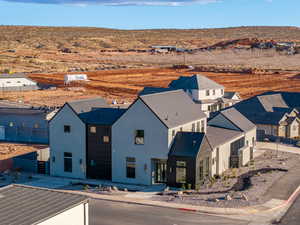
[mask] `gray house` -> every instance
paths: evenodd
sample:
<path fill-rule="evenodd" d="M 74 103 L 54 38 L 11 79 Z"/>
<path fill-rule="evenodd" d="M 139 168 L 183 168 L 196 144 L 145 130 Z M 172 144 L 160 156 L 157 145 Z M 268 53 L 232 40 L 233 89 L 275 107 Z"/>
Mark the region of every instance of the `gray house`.
<path fill-rule="evenodd" d="M 36 143 L 47 144 L 49 140 L 48 135 L 48 119 L 52 116 L 54 112 L 54 108 L 42 107 L 37 108 L 29 106 L 15 104 L 11 104 L 0 102 L 0 141 L 15 142 Z"/>
<path fill-rule="evenodd" d="M 258 139 L 262 140 L 266 137 L 272 138 L 272 137 L 295 138 L 300 136 L 300 122 L 299 118 L 300 116 L 299 112 L 300 106 L 300 93 L 292 92 L 266 92 L 243 101 L 235 105 L 234 108 L 235 108 L 250 120 L 257 126 L 257 131 Z"/>

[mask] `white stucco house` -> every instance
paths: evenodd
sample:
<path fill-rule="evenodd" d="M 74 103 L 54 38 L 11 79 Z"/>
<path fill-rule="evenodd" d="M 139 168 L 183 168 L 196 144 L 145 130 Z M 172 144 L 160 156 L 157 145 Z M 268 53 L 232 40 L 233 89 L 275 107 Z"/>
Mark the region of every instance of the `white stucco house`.
<path fill-rule="evenodd" d="M 169 84 L 169 88 L 178 89 L 182 89 L 186 91 L 193 100 L 197 103 L 201 105 L 201 108 L 208 116 L 210 112 L 214 112 L 233 105 L 242 100 L 237 92 L 225 92 L 225 87 L 219 84 L 203 75 L 197 74 L 192 76 L 182 76 L 177 79 L 173 81 Z"/>
<path fill-rule="evenodd" d="M 21 185 L 10 185 L 0 189 L 0 211 L 1 225 L 89 225 L 88 199 L 86 196 L 56 191 L 47 189 Z"/>

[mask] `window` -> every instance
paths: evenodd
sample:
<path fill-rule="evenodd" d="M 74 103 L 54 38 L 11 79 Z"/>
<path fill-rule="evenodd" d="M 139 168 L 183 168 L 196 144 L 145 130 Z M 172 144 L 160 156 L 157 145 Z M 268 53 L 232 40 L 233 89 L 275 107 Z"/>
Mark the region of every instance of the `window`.
<path fill-rule="evenodd" d="M 95 165 L 96 167 L 96 163 L 95 160 L 91 160 L 90 162 L 90 166 L 94 167 Z"/>
<path fill-rule="evenodd" d="M 172 130 L 172 137 L 176 136 L 175 135 L 175 130 Z"/>
<path fill-rule="evenodd" d="M 103 143 L 109 143 L 110 141 L 110 140 L 109 136 L 103 136 Z"/>
<path fill-rule="evenodd" d="M 199 132 L 200 132 L 200 122 L 198 120 L 197 125 L 196 131 Z"/>
<path fill-rule="evenodd" d="M 129 178 L 135 178 L 136 176 L 135 170 L 136 164 L 135 158 L 131 157 L 127 157 L 126 160 L 126 177 Z"/>
<path fill-rule="evenodd" d="M 201 132 L 204 133 L 205 131 L 205 121 L 203 120 L 201 120 Z"/>
<path fill-rule="evenodd" d="M 64 152 L 64 171 L 67 172 L 72 172 L 72 153 L 66 152 Z"/>
<path fill-rule="evenodd" d="M 64 132 L 66 133 L 70 133 L 71 129 L 71 126 L 69 125 L 64 125 Z"/>
<path fill-rule="evenodd" d="M 12 123 L 11 121 L 9 124 L 10 127 L 13 127 L 14 125 L 13 121 Z"/>
<path fill-rule="evenodd" d="M 213 94 L 214 96 L 216 92 L 214 91 L 216 90 L 213 90 Z"/>
<path fill-rule="evenodd" d="M 224 91 L 225 90 L 221 89 L 221 94 L 224 95 Z"/>
<path fill-rule="evenodd" d="M 144 145 L 144 130 L 136 130 L 135 133 L 135 144 L 138 145 Z"/>
<path fill-rule="evenodd" d="M 209 177 L 210 173 L 210 158 L 208 157 L 206 157 L 205 162 L 205 176 L 208 177 Z"/>
<path fill-rule="evenodd" d="M 209 96 L 210 94 L 210 90 L 206 90 L 206 96 Z"/>
<path fill-rule="evenodd" d="M 186 183 L 186 162 L 184 161 L 176 161 L 176 183 Z"/>
<path fill-rule="evenodd" d="M 195 123 L 193 123 L 192 126 L 192 132 L 195 132 Z"/>
<path fill-rule="evenodd" d="M 203 161 L 200 161 L 199 166 L 199 178 L 201 182 L 204 178 L 204 166 Z"/>
<path fill-rule="evenodd" d="M 252 137 L 252 145 L 256 144 L 255 143 L 255 139 L 256 138 Z"/>
<path fill-rule="evenodd" d="M 90 128 L 90 133 L 96 133 L 96 127 L 92 126 Z"/>
<path fill-rule="evenodd" d="M 180 131 L 182 132 L 183 131 L 183 127 L 180 127 Z"/>
<path fill-rule="evenodd" d="M 34 126 L 34 128 L 37 128 L 35 129 L 39 128 L 39 124 L 37 123 L 35 123 Z"/>
<path fill-rule="evenodd" d="M 209 104 L 208 109 L 209 113 L 211 110 L 211 106 Z"/>

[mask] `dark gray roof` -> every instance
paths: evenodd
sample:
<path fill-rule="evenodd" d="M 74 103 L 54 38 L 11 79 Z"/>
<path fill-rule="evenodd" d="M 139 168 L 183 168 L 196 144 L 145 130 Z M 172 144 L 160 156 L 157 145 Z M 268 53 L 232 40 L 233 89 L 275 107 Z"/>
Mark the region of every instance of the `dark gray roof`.
<path fill-rule="evenodd" d="M 233 95 L 238 95 L 239 96 L 238 92 L 225 92 L 223 97 L 229 99 L 231 99 L 235 96 Z"/>
<path fill-rule="evenodd" d="M 140 96 L 150 94 L 158 93 L 168 91 L 174 90 L 173 88 L 169 88 L 153 87 L 143 87 L 145 88 L 141 91 L 140 91 L 138 95 Z"/>
<path fill-rule="evenodd" d="M 27 76 L 23 73 L 14 73 L 12 74 L 0 74 L 0 79 L 15 78 L 27 78 Z"/>
<path fill-rule="evenodd" d="M 89 112 L 79 114 L 79 116 L 85 123 L 99 125 L 112 125 L 126 110 L 127 109 L 109 108 L 100 108 Z"/>
<path fill-rule="evenodd" d="M 140 96 L 139 97 L 154 113 L 168 128 L 171 128 L 179 126 L 183 124 L 204 118 L 206 118 L 206 114 L 202 111 L 200 105 L 194 103 L 190 97 L 182 90 L 177 90 L 173 91 L 163 92 L 158 93 Z"/>
<path fill-rule="evenodd" d="M 205 135 L 204 133 L 194 132 L 177 132 L 176 137 L 175 135 L 174 141 L 170 150 L 169 155 L 175 156 L 192 157 L 196 156 L 200 150 L 202 145 L 203 140 L 205 139 Z"/>
<path fill-rule="evenodd" d="M 250 120 L 254 123 L 259 124 L 277 124 L 281 120 L 285 113 L 289 113 L 295 108 L 300 108 L 300 93 L 296 92 L 267 92 L 262 94 L 261 94 L 240 102 L 234 105 L 234 109 L 235 108 L 244 115 Z"/>
<path fill-rule="evenodd" d="M 240 131 L 233 130 L 222 128 L 210 126 L 207 126 L 207 129 L 206 136 L 210 145 L 214 148 L 238 137 L 242 135 L 243 133 Z"/>
<path fill-rule="evenodd" d="M 197 74 L 199 75 L 194 75 L 190 77 L 184 76 L 179 77 L 179 79 L 175 80 L 172 81 L 169 85 L 170 88 L 181 89 L 187 90 L 188 89 L 196 89 L 200 90 L 211 89 L 217 89 L 224 88 L 223 86 L 210 79 L 203 75 L 201 75 Z"/>
<path fill-rule="evenodd" d="M 229 108 L 219 112 L 234 124 L 234 125 L 243 131 L 249 131 L 255 128 L 255 124 L 254 124 L 238 111 L 234 108 Z"/>
<path fill-rule="evenodd" d="M 83 202 L 85 202 L 88 200 L 86 196 L 59 192 L 50 190 L 37 188 L 26 186 L 15 185 L 11 185 L 0 189 L 0 211 L 1 225 L 30 225 L 39 223 L 60 213 L 68 209 L 76 206 Z"/>
<path fill-rule="evenodd" d="M 110 107 L 109 106 L 106 101 L 102 98 L 93 98 L 91 99 L 85 99 L 69 102 L 67 102 L 77 114 L 81 113 L 88 112 L 96 108 L 106 107 Z"/>

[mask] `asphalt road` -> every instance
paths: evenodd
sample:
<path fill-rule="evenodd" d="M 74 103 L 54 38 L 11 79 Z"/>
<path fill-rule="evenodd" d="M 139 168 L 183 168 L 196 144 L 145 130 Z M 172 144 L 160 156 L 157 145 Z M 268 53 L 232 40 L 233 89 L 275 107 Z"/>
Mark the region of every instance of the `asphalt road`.
<path fill-rule="evenodd" d="M 300 223 L 300 196 L 299 196 L 291 207 L 285 215 L 282 220 L 280 224 L 281 225 L 299 225 Z"/>
<path fill-rule="evenodd" d="M 249 224 L 245 221 L 233 220 L 221 217 L 204 214 L 182 211 L 174 209 L 170 209 L 158 207 L 146 206 L 133 204 L 121 203 L 99 200 L 90 200 L 89 209 L 89 213 L 90 225 L 244 225 Z"/>

